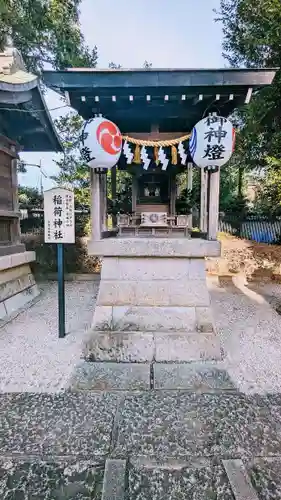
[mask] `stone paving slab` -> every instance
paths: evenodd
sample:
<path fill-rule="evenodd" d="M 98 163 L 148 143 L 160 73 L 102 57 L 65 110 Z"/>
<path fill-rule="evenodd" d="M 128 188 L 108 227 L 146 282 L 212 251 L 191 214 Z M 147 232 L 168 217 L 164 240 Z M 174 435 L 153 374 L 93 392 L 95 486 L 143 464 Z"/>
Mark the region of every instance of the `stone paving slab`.
<path fill-rule="evenodd" d="M 116 394 L 80 393 L 65 392 L 57 395 L 41 394 L 4 394 L 0 396 L 0 453 L 16 453 L 50 455 L 71 455 L 82 458 L 96 457 L 100 458 L 109 454 L 111 447 L 111 435 L 115 416 L 120 398 Z"/>
<path fill-rule="evenodd" d="M 251 462 L 247 464 L 247 471 L 250 478 L 253 486 L 257 492 L 259 500 L 277 500 L 281 499 L 281 457 L 274 457 L 270 458 L 266 457 L 264 458 L 256 458 Z"/>
<path fill-rule="evenodd" d="M 151 464 L 139 461 L 131 463 L 129 467 L 128 482 L 128 496 L 130 500 L 145 500 L 149 499 L 158 500 L 184 500 L 188 499 L 195 500 L 235 500 L 230 484 L 222 464 L 211 465 L 203 462 L 196 464 L 172 464 L 168 463 L 158 464 Z"/>
<path fill-rule="evenodd" d="M 1 500 L 91 500 L 100 500 L 102 487 L 103 473 L 103 467 L 92 461 L 81 461 L 61 459 L 43 460 L 36 458 L 29 458 L 19 459 L 4 457 L 0 457 L 0 496 Z"/>
<path fill-rule="evenodd" d="M 75 369 L 75 371 L 70 381 L 70 386 L 72 390 L 150 390 L 150 364 L 123 363 L 105 362 L 90 362 L 82 361 Z"/>
<path fill-rule="evenodd" d="M 280 420 L 276 417 L 281 415 L 281 407 L 276 407 L 276 416 L 269 411 L 270 398 L 248 397 L 238 394 L 194 394 L 172 391 L 158 391 L 134 395 L 126 395 L 118 420 L 118 433 L 114 450 L 115 456 L 138 456 L 186 458 L 199 456 L 203 457 L 244 458 L 256 456 L 270 456 L 280 454 L 281 445 Z"/>
<path fill-rule="evenodd" d="M 234 385 L 226 371 L 218 369 L 214 365 L 205 363 L 194 363 L 190 364 L 178 363 L 173 364 L 161 363 L 156 363 L 153 365 L 154 373 L 154 385 L 155 389 L 181 389 L 204 392 L 232 390 L 236 390 Z"/>

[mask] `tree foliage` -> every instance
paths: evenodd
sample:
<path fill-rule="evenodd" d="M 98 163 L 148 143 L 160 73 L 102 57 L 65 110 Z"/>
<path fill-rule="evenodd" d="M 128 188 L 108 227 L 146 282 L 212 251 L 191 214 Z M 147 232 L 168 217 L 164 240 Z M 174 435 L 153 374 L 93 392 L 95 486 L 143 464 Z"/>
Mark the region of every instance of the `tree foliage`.
<path fill-rule="evenodd" d="M 40 72 L 46 62 L 56 69 L 63 69 L 67 67 L 82 66 L 95 66 L 97 59 L 97 52 L 96 47 L 92 50 L 86 45 L 79 23 L 79 6 L 82 0 L 0 0 L 0 49 L 3 50 L 8 36 L 12 38 L 13 44 L 21 53 L 28 69 L 35 72 Z"/>
<path fill-rule="evenodd" d="M 279 67 L 281 59 L 281 0 L 221 0 L 220 12 L 216 16 L 222 22 L 224 39 L 223 44 L 224 56 L 232 66 L 260 67 L 265 68 Z M 268 185 L 263 195 L 268 197 L 270 188 L 276 187 L 276 183 L 280 184 L 280 189 L 275 189 L 275 202 L 277 192 L 281 193 L 281 177 L 280 170 L 276 166 L 281 161 L 281 75 L 279 70 L 273 83 L 253 97 L 251 103 L 240 112 L 239 118 L 242 125 L 234 161 L 247 169 L 265 169 L 269 180 L 273 178 L 275 183 L 263 181 L 261 187 L 265 189 L 265 184 Z"/>
<path fill-rule="evenodd" d="M 43 207 L 43 197 L 42 195 L 37 188 L 26 186 L 19 186 L 18 190 L 19 202 L 19 208 L 22 209 L 42 209 Z"/>
<path fill-rule="evenodd" d="M 76 208 L 84 208 L 90 206 L 90 193 L 89 172 L 89 168 L 85 163 L 80 152 L 80 147 L 81 135 L 83 124 L 83 120 L 77 113 L 71 112 L 65 116 L 61 117 L 54 122 L 63 145 L 64 152 L 62 157 L 56 161 L 59 171 L 58 175 L 53 177 L 53 178 L 59 185 L 70 186 L 74 189 Z"/>

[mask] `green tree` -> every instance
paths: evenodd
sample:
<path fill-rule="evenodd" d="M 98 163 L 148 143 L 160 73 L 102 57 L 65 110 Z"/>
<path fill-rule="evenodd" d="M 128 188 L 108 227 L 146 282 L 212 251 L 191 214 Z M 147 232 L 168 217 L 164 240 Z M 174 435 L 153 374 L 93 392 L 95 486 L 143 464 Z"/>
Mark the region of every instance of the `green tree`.
<path fill-rule="evenodd" d="M 18 190 L 19 198 L 19 208 L 21 209 L 25 209 L 29 210 L 34 209 L 42 209 L 43 207 L 43 197 L 42 195 L 37 188 L 35 188 L 27 186 L 19 186 Z"/>
<path fill-rule="evenodd" d="M 223 44 L 224 56 L 232 66 L 260 67 L 264 68 L 279 67 L 281 59 L 281 0 L 221 0 L 220 12 L 216 14 L 222 23 L 224 39 Z M 268 181 L 265 193 L 268 197 L 270 187 L 281 194 L 281 175 L 275 165 L 280 163 L 281 157 L 281 75 L 279 70 L 272 85 L 254 96 L 250 104 L 239 112 L 239 120 L 242 125 L 239 135 L 239 141 L 234 159 L 241 169 L 261 169 L 265 170 L 270 179 L 274 178 L 274 183 Z M 280 184 L 280 189 L 276 190 L 276 184 Z"/>
<path fill-rule="evenodd" d="M 20 51 L 28 69 L 35 72 L 40 72 L 46 63 L 57 69 L 63 69 L 67 67 L 84 66 L 95 66 L 97 59 L 97 52 L 96 47 L 92 50 L 86 45 L 79 23 L 79 6 L 82 0 L 0 0 L 0 51 L 4 48 L 8 37 L 12 38 L 14 46 Z"/>
<path fill-rule="evenodd" d="M 58 175 L 52 178 L 60 185 L 69 185 L 74 189 L 75 195 L 75 201 L 77 209 L 85 208 L 90 206 L 90 193 L 89 172 L 89 168 L 85 163 L 80 151 L 81 134 L 84 121 L 76 112 L 70 112 L 65 116 L 61 117 L 55 121 L 55 124 L 64 148 L 64 152 L 62 157 L 56 161 L 59 171 Z"/>

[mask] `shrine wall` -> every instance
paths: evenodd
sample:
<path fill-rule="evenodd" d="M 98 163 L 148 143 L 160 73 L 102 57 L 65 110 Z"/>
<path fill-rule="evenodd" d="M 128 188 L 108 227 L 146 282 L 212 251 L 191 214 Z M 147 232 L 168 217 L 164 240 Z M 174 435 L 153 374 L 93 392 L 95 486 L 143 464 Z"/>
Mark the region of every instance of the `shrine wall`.
<path fill-rule="evenodd" d="M 39 294 L 39 292 L 30 268 L 30 262 L 35 261 L 35 252 L 29 252 L 25 251 L 25 247 L 20 240 L 20 214 L 18 206 L 17 160 L 19 146 L 4 136 L 0 136 L 0 324 L 12 315 L 17 312 Z"/>

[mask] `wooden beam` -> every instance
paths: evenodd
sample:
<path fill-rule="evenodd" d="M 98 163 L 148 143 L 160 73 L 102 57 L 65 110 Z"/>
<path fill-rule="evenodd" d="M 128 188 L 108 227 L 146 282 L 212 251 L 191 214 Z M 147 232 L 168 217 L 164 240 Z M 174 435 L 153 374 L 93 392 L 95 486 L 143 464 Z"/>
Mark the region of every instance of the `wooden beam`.
<path fill-rule="evenodd" d="M 141 140 L 153 140 L 157 141 L 166 140 L 170 140 L 178 138 L 187 134 L 186 132 L 181 132 L 183 131 L 177 132 L 160 132 L 156 130 L 154 131 L 149 132 L 151 133 L 141 133 L 131 132 L 127 134 L 125 134 L 133 138 Z"/>

